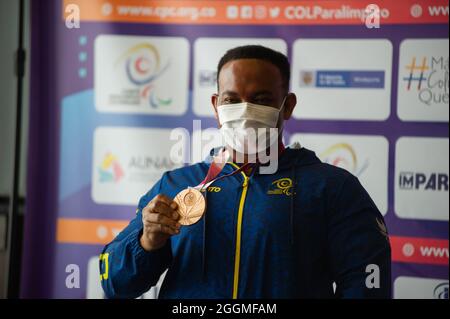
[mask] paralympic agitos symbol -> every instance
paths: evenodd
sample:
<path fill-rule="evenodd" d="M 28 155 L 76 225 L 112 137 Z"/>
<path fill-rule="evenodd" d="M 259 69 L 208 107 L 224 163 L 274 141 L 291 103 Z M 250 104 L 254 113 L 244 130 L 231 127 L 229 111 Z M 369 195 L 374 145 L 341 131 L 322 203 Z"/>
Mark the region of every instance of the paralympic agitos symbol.
<path fill-rule="evenodd" d="M 126 74 L 129 81 L 140 88 L 140 94 L 141 98 L 148 99 L 149 103 L 152 108 L 156 108 L 160 106 L 169 106 L 172 102 L 172 98 L 162 98 L 158 96 L 155 87 L 155 81 L 163 75 L 170 66 L 170 61 L 168 61 L 164 64 L 162 64 L 160 53 L 155 46 L 149 43 L 140 43 L 130 48 L 118 58 L 115 65 L 117 65 L 124 61 Z"/>

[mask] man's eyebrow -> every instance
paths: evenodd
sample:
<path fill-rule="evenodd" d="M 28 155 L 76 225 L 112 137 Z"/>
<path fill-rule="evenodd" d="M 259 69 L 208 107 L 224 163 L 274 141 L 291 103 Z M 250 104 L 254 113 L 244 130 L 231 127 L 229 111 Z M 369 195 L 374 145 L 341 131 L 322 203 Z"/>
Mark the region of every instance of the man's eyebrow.
<path fill-rule="evenodd" d="M 221 95 L 226 95 L 237 96 L 238 94 L 239 93 L 232 91 L 229 90 L 222 92 Z"/>

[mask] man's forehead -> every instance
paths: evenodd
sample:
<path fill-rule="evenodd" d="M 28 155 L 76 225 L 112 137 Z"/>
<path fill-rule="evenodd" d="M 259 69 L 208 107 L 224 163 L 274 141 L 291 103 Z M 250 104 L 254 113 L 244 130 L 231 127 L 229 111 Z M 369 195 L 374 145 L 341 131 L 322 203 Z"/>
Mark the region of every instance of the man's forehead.
<path fill-rule="evenodd" d="M 246 88 L 254 90 L 271 90 L 278 87 L 282 84 L 282 79 L 281 74 L 277 67 L 270 62 L 258 59 L 240 59 L 231 61 L 225 64 L 220 71 L 219 78 L 219 89 L 222 91 L 228 90 L 233 91 L 240 89 Z"/>
<path fill-rule="evenodd" d="M 277 67 L 273 64 L 268 61 L 263 60 L 259 59 L 239 59 L 233 60 L 228 62 L 224 64 L 220 72 L 219 76 L 228 76 L 231 74 L 237 73 L 241 75 L 249 75 L 247 76 L 255 75 L 271 73 L 278 75 L 281 79 L 281 74 Z"/>
<path fill-rule="evenodd" d="M 251 94 L 256 96 L 267 95 L 273 95 L 273 91 L 272 90 L 261 89 L 251 92 Z M 235 91 L 231 90 L 221 91 L 222 96 L 223 95 L 232 96 L 236 96 L 240 95 L 240 92 Z"/>

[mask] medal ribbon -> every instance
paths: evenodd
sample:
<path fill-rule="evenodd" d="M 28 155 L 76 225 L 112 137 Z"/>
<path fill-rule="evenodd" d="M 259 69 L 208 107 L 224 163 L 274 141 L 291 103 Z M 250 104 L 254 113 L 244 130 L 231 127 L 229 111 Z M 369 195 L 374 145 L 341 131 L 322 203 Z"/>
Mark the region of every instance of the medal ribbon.
<path fill-rule="evenodd" d="M 226 148 L 222 148 L 217 156 L 214 157 L 209 168 L 206 176 L 204 180 L 198 185 L 192 188 L 198 189 L 196 190 L 202 191 L 211 185 L 211 184 L 220 179 L 231 176 L 242 171 L 243 170 L 249 167 L 250 163 L 244 164 L 238 169 L 229 174 L 224 175 L 220 177 L 217 177 L 222 171 L 228 161 L 231 157 L 227 149 Z"/>
<path fill-rule="evenodd" d="M 214 157 L 209 168 L 206 176 L 204 180 L 198 185 L 192 188 L 202 191 L 208 187 L 213 183 L 220 179 L 231 176 L 240 172 L 255 164 L 248 163 L 243 165 L 238 169 L 229 174 L 224 175 L 220 177 L 217 177 L 221 172 L 231 157 L 229 151 L 225 147 L 220 150 L 218 155 Z M 280 155 L 285 149 L 283 142 L 279 143 L 278 155 Z"/>

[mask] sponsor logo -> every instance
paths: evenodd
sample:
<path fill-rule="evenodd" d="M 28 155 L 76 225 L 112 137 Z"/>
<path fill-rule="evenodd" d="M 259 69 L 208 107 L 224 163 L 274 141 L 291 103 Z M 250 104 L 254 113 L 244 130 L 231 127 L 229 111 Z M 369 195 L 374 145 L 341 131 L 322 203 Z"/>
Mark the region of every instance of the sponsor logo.
<path fill-rule="evenodd" d="M 160 54 L 156 46 L 150 43 L 140 43 L 130 48 L 117 59 L 116 63 L 116 67 L 124 67 L 128 80 L 133 84 L 139 88 L 137 93 L 135 90 L 124 90 L 121 95 L 114 95 L 109 98 L 112 104 L 118 103 L 125 104 L 135 101 L 133 104 L 140 104 L 140 99 L 144 99 L 148 100 L 149 104 L 153 109 L 162 106 L 168 106 L 172 104 L 172 97 L 163 98 L 159 96 L 154 87 L 154 82 L 164 74 L 170 65 L 170 60 L 163 64 Z"/>
<path fill-rule="evenodd" d="M 416 57 L 413 57 L 411 64 L 406 66 L 405 68 L 409 71 L 409 75 L 408 77 L 404 77 L 403 80 L 407 82 L 407 90 L 409 91 L 411 88 L 411 84 L 415 81 L 417 81 L 417 90 L 420 90 L 422 85 L 425 80 L 426 82 L 426 78 L 424 75 L 425 71 L 428 71 L 429 69 L 426 62 L 425 56 L 422 60 L 422 64 L 416 66 Z M 415 72 L 419 72 L 420 76 L 414 76 Z"/>
<path fill-rule="evenodd" d="M 96 110 L 103 112 L 126 113 L 163 114 L 174 116 L 183 114 L 187 110 L 188 100 L 189 43 L 186 38 L 176 37 L 160 37 L 117 35 L 100 35 L 95 38 L 94 49 L 94 84 L 95 104 Z"/>
<path fill-rule="evenodd" d="M 300 119 L 378 120 L 384 120 L 388 117 L 390 112 L 392 57 L 393 48 L 390 40 L 348 39 L 299 39 L 293 42 L 292 53 L 292 91 L 302 97 L 303 107 L 294 109 L 293 116 Z M 328 52 L 333 52 L 332 57 Z"/>
<path fill-rule="evenodd" d="M 124 172 L 116 156 L 111 153 L 107 153 L 103 159 L 101 163 L 98 168 L 99 176 L 99 180 L 101 183 L 108 182 L 117 182 L 121 180 L 124 176 Z"/>
<path fill-rule="evenodd" d="M 211 186 L 207 188 L 208 193 L 209 192 L 213 192 L 216 193 L 221 191 L 221 188 L 216 186 Z"/>
<path fill-rule="evenodd" d="M 368 168 L 369 164 L 369 159 L 367 159 L 362 163 L 358 163 L 358 159 L 356 153 L 354 149 L 350 144 L 346 143 L 338 143 L 331 146 L 318 156 L 323 159 L 323 161 L 329 164 L 343 168 L 349 171 L 353 174 L 358 177 Z"/>
<path fill-rule="evenodd" d="M 400 46 L 400 53 L 398 83 L 398 114 L 401 119 L 405 121 L 427 121 L 448 122 L 449 100 L 449 70 L 448 39 L 405 39 Z"/>
<path fill-rule="evenodd" d="M 289 178 L 282 178 L 276 180 L 272 182 L 271 187 L 272 188 L 267 191 L 267 194 L 272 195 L 282 195 L 291 196 L 292 194 L 293 181 Z"/>
<path fill-rule="evenodd" d="M 145 174 L 147 170 L 172 170 L 176 166 L 169 158 L 163 157 L 153 157 L 137 154 L 131 156 L 125 170 L 122 167 L 116 156 L 108 152 L 98 168 L 99 176 L 99 182 L 103 183 L 114 182 L 116 183 L 125 177 L 125 171 L 127 172 L 127 178 L 133 180 L 142 180 L 142 174 Z"/>
<path fill-rule="evenodd" d="M 331 70 L 319 70 L 313 71 L 309 70 L 305 71 L 301 70 L 300 73 L 300 81 L 299 83 L 300 87 L 334 88 L 354 88 L 377 89 L 384 89 L 385 85 L 384 86 L 385 71 L 363 71 Z"/>
<path fill-rule="evenodd" d="M 171 130 L 165 129 L 116 127 L 100 127 L 95 130 L 94 137 L 94 148 L 92 164 L 92 184 L 91 195 L 94 202 L 106 204 L 120 204 L 135 205 L 141 195 L 145 193 L 160 179 L 164 172 L 172 170 L 177 167 L 181 166 L 182 162 L 171 154 L 174 145 L 180 146 L 173 151 L 177 154 L 185 154 L 185 143 L 177 143 L 171 139 Z"/>
<path fill-rule="evenodd" d="M 400 189 L 405 190 L 419 190 L 430 191 L 428 190 L 437 191 L 448 191 L 448 186 L 449 178 L 448 174 L 444 173 L 424 173 L 404 172 L 400 172 L 399 179 L 399 185 Z"/>
<path fill-rule="evenodd" d="M 401 218 L 415 219 L 436 220 L 448 221 L 449 215 L 449 199 L 448 195 L 449 185 L 448 159 L 449 149 L 448 138 L 408 137 L 400 137 L 396 144 L 395 165 L 395 196 L 394 200 L 395 212 Z"/>
<path fill-rule="evenodd" d="M 209 70 L 201 70 L 200 69 L 198 82 L 201 87 L 214 87 L 216 84 L 217 71 Z"/>
<path fill-rule="evenodd" d="M 205 37 L 196 39 L 194 43 L 193 74 L 194 72 L 193 85 L 193 110 L 196 115 L 201 116 L 213 117 L 214 113 L 210 104 L 204 102 L 210 100 L 212 94 L 217 93 L 217 86 L 216 82 L 217 74 L 217 66 L 223 54 L 230 49 L 241 45 L 256 44 L 262 45 L 268 47 L 284 54 L 287 54 L 287 44 L 283 39 L 277 38 L 228 38 L 224 37 L 216 38 Z M 248 16 L 253 13 L 255 16 L 261 16 L 269 12 L 258 9 L 257 5 L 252 13 L 244 7 L 238 6 L 227 6 L 227 13 L 231 19 L 241 19 L 241 15 Z"/>
<path fill-rule="evenodd" d="M 176 166 L 168 157 L 158 156 L 153 157 L 145 155 L 133 155 L 130 159 L 128 167 L 129 169 L 144 170 L 152 169 L 161 170 L 172 170 Z"/>
<path fill-rule="evenodd" d="M 424 56 L 420 58 L 413 56 L 409 64 L 403 67 L 406 71 L 406 73 L 403 77 L 403 81 L 407 91 L 417 91 L 417 99 L 422 103 L 428 106 L 437 103 L 449 103 L 449 65 L 448 56 L 432 56 L 428 57 Z"/>

